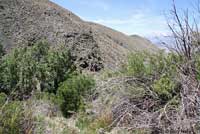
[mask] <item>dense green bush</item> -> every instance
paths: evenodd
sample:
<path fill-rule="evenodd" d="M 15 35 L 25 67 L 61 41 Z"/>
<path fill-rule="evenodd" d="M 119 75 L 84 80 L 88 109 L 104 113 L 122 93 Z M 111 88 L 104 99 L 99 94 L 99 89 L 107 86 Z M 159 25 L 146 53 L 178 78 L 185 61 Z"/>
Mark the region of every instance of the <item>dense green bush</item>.
<path fill-rule="evenodd" d="M 177 67 L 182 61 L 180 57 L 179 56 L 172 53 L 168 54 L 162 52 L 155 54 L 144 53 L 146 52 L 142 53 L 138 53 L 130 54 L 128 58 L 128 63 L 125 69 L 124 68 L 124 73 L 127 75 L 133 76 L 139 78 L 144 78 L 148 81 L 144 81 L 147 85 L 152 87 L 152 91 L 154 91 L 162 101 L 167 101 L 173 97 L 178 84 Z"/>
<path fill-rule="evenodd" d="M 19 48 L 14 49 L 12 52 L 6 55 L 2 59 L 2 63 L 0 66 L 0 78 L 1 76 L 0 85 L 0 91 L 9 94 L 13 92 L 15 93 L 17 97 L 24 98 L 29 96 L 33 90 L 47 91 L 56 93 L 59 83 L 64 81 L 68 76 L 73 69 L 70 53 L 63 47 L 58 49 L 54 49 L 50 48 L 46 42 L 40 42 L 31 46 Z"/>
<path fill-rule="evenodd" d="M 134 54 L 130 54 L 128 58 L 127 73 L 131 75 L 137 76 L 141 76 L 148 72 L 146 65 L 145 67 L 145 65 L 144 60 L 145 62 L 145 57 L 143 53 L 132 53 Z"/>
<path fill-rule="evenodd" d="M 71 115 L 71 112 L 76 112 L 83 106 L 83 102 L 82 97 L 90 93 L 92 88 L 94 85 L 95 84 L 93 79 L 90 78 L 83 75 L 75 75 L 77 76 L 73 76 L 62 83 L 58 89 L 58 94 L 61 100 L 61 109 L 66 117 Z"/>
<path fill-rule="evenodd" d="M 133 53 L 128 56 L 128 63 L 124 71 L 125 71 L 126 74 L 131 75 L 137 77 L 143 77 L 158 76 L 164 73 L 169 73 L 173 75 L 175 75 L 176 71 L 176 64 L 181 61 L 180 60 L 177 55 L 171 54 L 167 54 L 163 52 L 162 52 L 155 54 L 150 54 L 145 52 L 143 52 L 138 53 Z"/>
<path fill-rule="evenodd" d="M 162 101 L 166 101 L 172 99 L 173 95 L 175 92 L 176 85 L 172 78 L 169 77 L 165 75 L 164 76 L 160 76 L 162 77 L 158 80 L 155 80 L 154 84 L 153 82 L 153 91 L 154 91 L 160 96 L 158 97 L 162 99 Z"/>

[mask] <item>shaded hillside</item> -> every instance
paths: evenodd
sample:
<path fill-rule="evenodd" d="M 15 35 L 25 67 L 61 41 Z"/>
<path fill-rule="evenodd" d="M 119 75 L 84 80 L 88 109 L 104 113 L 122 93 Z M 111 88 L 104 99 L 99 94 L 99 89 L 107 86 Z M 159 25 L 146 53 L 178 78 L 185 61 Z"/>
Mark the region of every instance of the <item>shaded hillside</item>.
<path fill-rule="evenodd" d="M 158 49 L 149 42 L 146 42 L 145 39 L 138 37 L 130 37 L 106 27 L 97 24 L 85 22 L 71 12 L 47 0 L 39 1 L 41 0 L 0 0 L 0 39 L 8 50 L 17 45 L 31 45 L 39 40 L 47 40 L 50 44 L 55 46 L 63 44 L 67 45 L 71 49 L 77 64 L 79 66 L 82 68 L 86 68 L 92 71 L 98 71 L 103 68 L 118 68 L 121 62 L 124 61 L 126 56 L 129 51 L 146 50 L 151 51 L 155 51 Z"/>

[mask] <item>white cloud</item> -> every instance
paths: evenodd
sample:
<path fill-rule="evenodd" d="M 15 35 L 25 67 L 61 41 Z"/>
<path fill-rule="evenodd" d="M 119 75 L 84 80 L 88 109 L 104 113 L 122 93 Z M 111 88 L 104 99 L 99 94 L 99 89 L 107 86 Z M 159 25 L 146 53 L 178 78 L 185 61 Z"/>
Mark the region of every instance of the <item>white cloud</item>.
<path fill-rule="evenodd" d="M 150 13 L 149 11 L 137 10 L 132 15 L 125 19 L 103 19 L 91 20 L 91 21 L 102 24 L 107 26 L 118 30 L 127 34 L 139 34 L 144 36 L 148 36 L 154 34 L 155 36 L 159 35 L 163 34 L 162 35 L 167 33 L 167 25 L 164 16 L 156 15 Z"/>
<path fill-rule="evenodd" d="M 110 7 L 109 4 L 105 3 L 107 2 L 96 0 L 83 0 L 85 1 L 80 1 L 80 4 L 90 7 L 94 8 L 98 8 L 104 10 L 104 11 L 108 11 Z"/>
<path fill-rule="evenodd" d="M 128 20 L 118 19 L 96 19 L 98 20 L 93 20 L 94 22 L 103 24 L 108 25 L 117 25 L 128 24 L 132 23 L 132 20 Z"/>

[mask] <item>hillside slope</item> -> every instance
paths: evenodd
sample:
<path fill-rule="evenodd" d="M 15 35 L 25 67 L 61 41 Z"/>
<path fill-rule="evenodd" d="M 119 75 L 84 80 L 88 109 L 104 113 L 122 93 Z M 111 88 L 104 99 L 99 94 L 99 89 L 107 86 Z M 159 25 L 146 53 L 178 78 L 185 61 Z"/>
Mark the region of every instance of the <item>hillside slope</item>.
<path fill-rule="evenodd" d="M 113 30 L 104 26 L 98 24 L 87 22 L 82 20 L 71 12 L 47 0 L 4 0 L 0 0 L 0 40 L 5 46 L 7 50 L 19 45 L 31 45 L 35 42 L 42 40 L 47 40 L 51 45 L 55 46 L 59 45 L 64 44 L 71 49 L 77 65 L 83 68 L 93 71 L 98 71 L 105 68 L 117 69 L 120 65 L 126 58 L 127 53 L 133 51 L 138 51 L 145 50 L 149 51 L 154 52 L 158 50 L 156 46 L 151 43 L 140 37 L 130 37 L 122 33 Z"/>

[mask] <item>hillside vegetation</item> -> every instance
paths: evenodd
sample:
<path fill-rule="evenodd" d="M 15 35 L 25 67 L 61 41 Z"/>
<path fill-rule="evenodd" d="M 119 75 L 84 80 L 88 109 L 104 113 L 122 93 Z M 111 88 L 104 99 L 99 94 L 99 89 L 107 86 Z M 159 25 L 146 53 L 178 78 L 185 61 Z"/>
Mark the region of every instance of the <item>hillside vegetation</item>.
<path fill-rule="evenodd" d="M 46 42 L 38 42 L 32 46 L 17 48 L 8 54 L 4 53 L 2 48 L 1 53 L 0 88 L 1 94 L 0 98 L 1 102 L 1 114 L 0 119 L 1 125 L 0 129 L 1 133 L 15 134 L 20 133 L 44 133 L 48 132 L 44 126 L 51 122 L 49 119 L 44 121 L 44 118 L 49 118 L 54 121 L 58 122 L 63 119 L 66 124 L 62 130 L 62 133 L 79 133 L 90 134 L 110 132 L 114 134 L 117 133 L 176 133 L 179 129 L 177 124 L 173 124 L 178 122 L 179 112 L 181 109 L 181 91 L 184 85 L 181 80 L 179 67 L 186 63 L 183 55 L 179 55 L 172 53 L 167 54 L 163 52 L 155 54 L 151 54 L 147 52 L 133 53 L 129 53 L 128 62 L 118 71 L 114 72 L 106 71 L 96 78 L 96 82 L 91 76 L 86 76 L 80 73 L 75 67 L 68 50 L 63 47 L 57 49 L 49 47 Z M 199 71 L 200 57 L 197 52 L 194 56 L 196 72 L 196 80 L 199 80 Z M 73 119 L 74 126 L 67 125 L 67 119 Z M 49 126 L 52 133 L 56 133 L 60 126 L 54 127 L 55 130 L 51 130 L 53 126 Z M 41 109 L 44 109 L 44 115 L 37 114 L 34 112 L 40 112 Z M 197 131 L 198 126 L 195 126 L 194 130 Z M 27 109 L 27 107 L 32 107 L 32 109 Z M 59 118 L 57 121 L 53 118 Z M 37 107 L 44 107 L 38 109 Z"/>
<path fill-rule="evenodd" d="M 172 13 L 173 18 L 168 25 L 172 33 L 174 43 L 174 47 L 169 49 L 168 53 L 155 47 L 150 41 L 136 35 L 132 36 L 127 36 L 121 33 L 100 25 L 84 21 L 67 10 L 64 9 L 47 0 L 41 1 L 37 0 L 33 1 L 29 0 L 1 0 L 0 6 L 0 37 L 0 134 L 200 134 L 200 88 L 199 84 L 200 78 L 200 64 L 199 41 L 200 37 L 198 25 L 194 19 L 193 24 L 188 18 L 188 13 L 181 16 L 178 13 L 174 3 Z M 8 27 L 11 23 L 14 27 Z M 19 7 L 24 7 L 21 11 Z"/>

